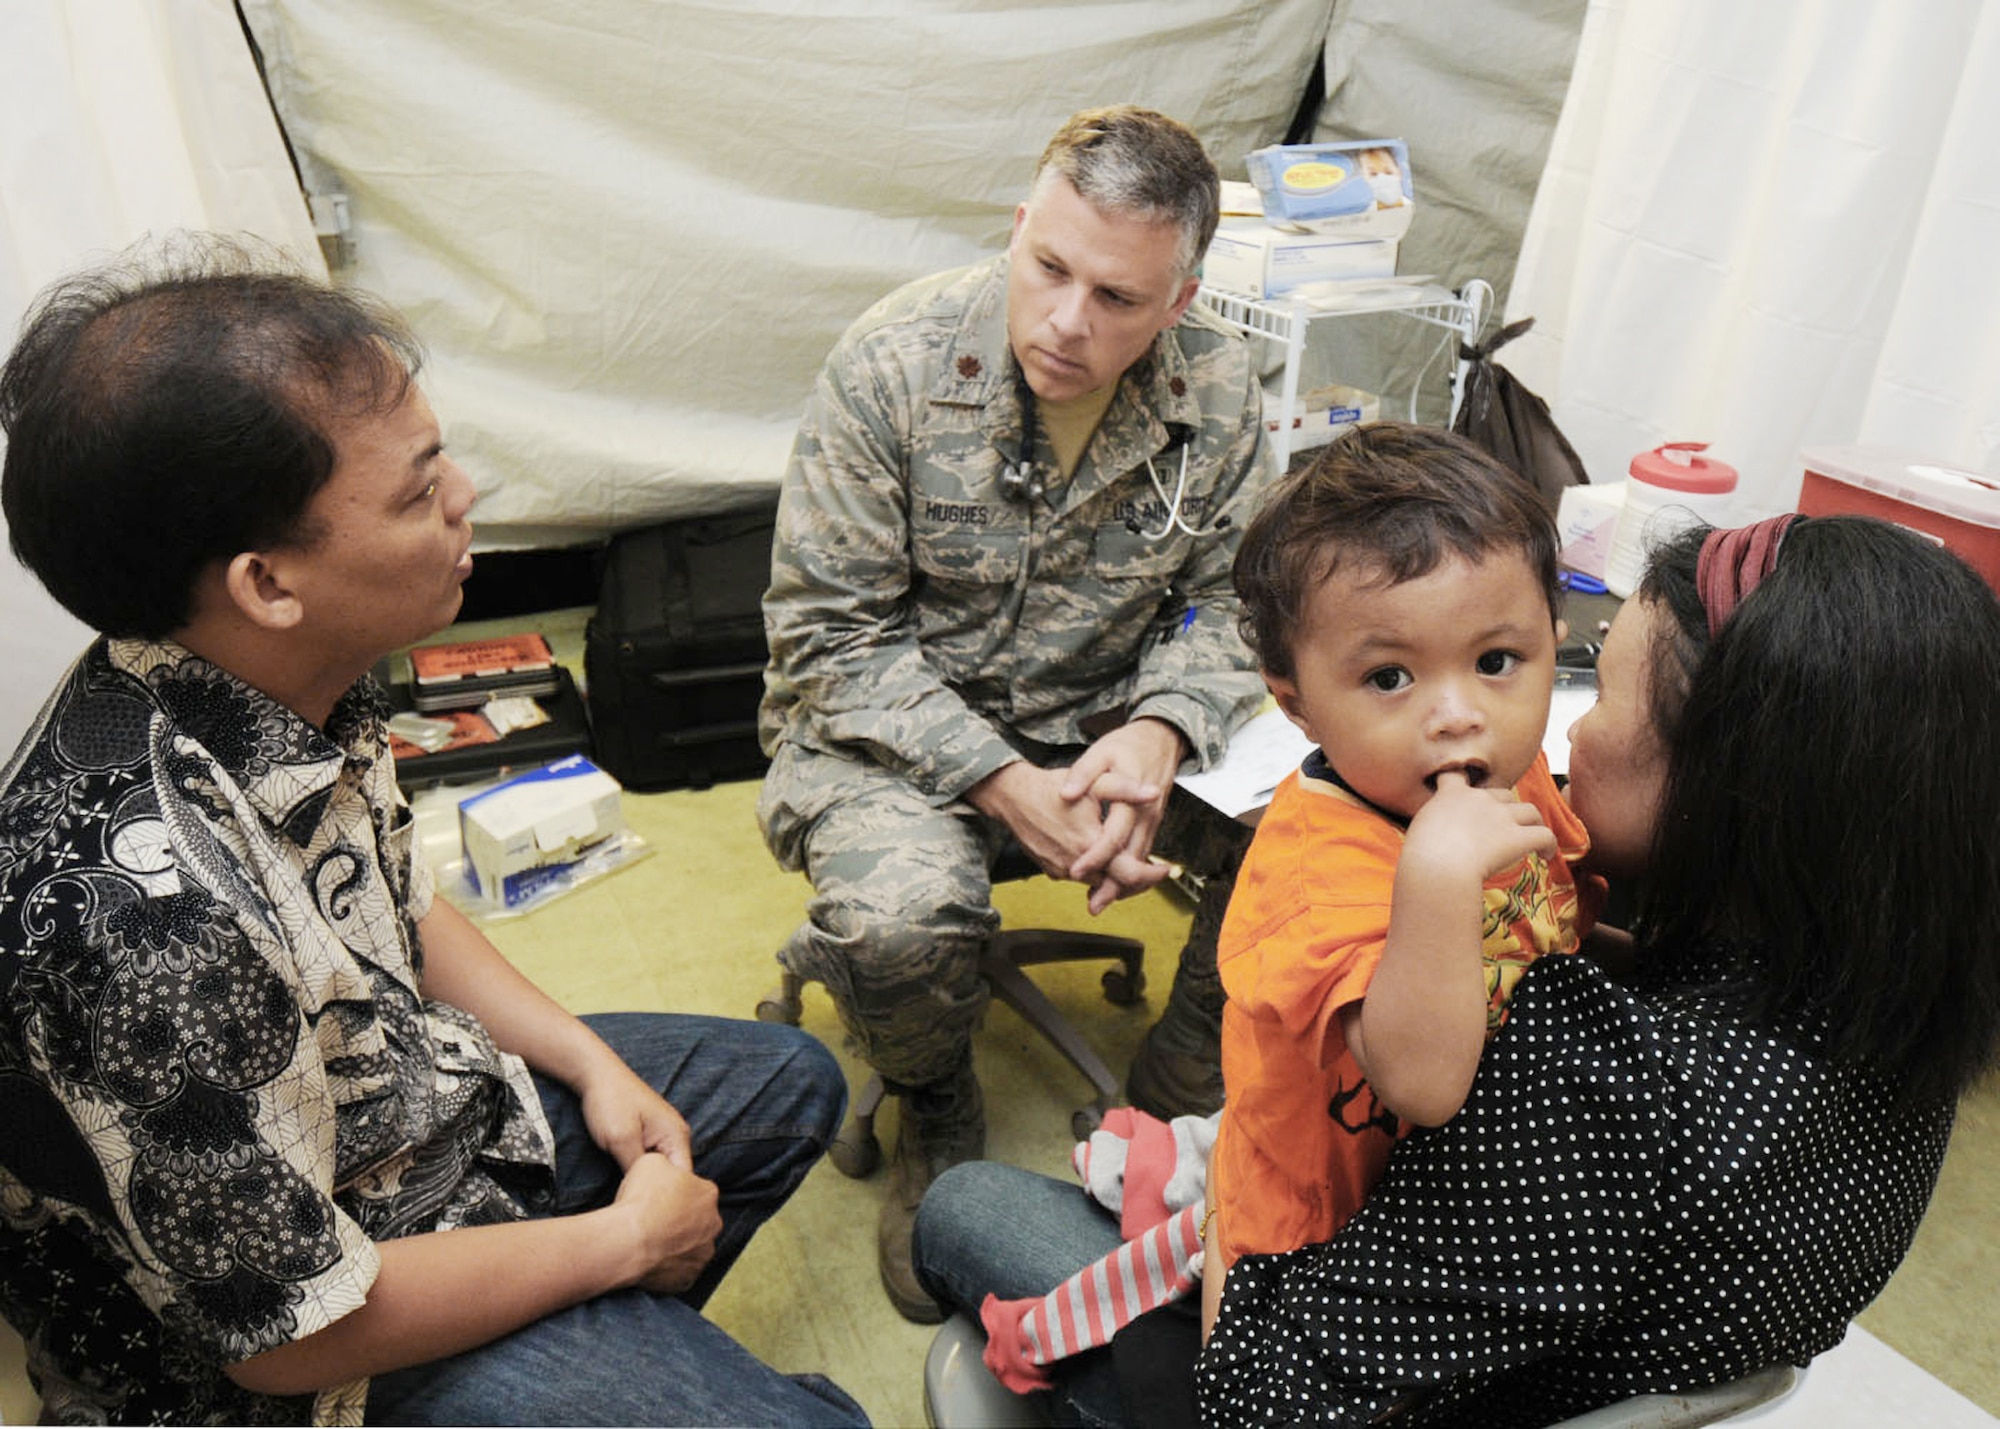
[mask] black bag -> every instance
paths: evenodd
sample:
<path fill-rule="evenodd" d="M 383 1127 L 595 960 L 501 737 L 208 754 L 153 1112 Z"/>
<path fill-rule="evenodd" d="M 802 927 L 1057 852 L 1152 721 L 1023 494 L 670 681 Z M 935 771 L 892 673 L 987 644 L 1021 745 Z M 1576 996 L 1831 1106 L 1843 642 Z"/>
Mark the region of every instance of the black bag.
<path fill-rule="evenodd" d="M 756 739 L 756 717 L 768 655 L 761 601 L 768 583 L 775 516 L 767 509 L 749 513 L 689 519 L 623 533 L 611 542 L 604 556 L 598 606 L 586 629 L 585 670 L 596 760 L 629 789 L 653 790 L 759 776 L 768 765 Z"/>
<path fill-rule="evenodd" d="M 1552 509 L 1558 505 L 1564 487 L 1588 483 L 1588 476 L 1575 450 L 1554 423 L 1546 403 L 1491 359 L 1496 350 L 1528 331 L 1534 322 L 1532 316 L 1506 326 L 1476 347 L 1459 346 L 1459 357 L 1471 364 L 1453 430 L 1480 446 L 1541 489 Z"/>

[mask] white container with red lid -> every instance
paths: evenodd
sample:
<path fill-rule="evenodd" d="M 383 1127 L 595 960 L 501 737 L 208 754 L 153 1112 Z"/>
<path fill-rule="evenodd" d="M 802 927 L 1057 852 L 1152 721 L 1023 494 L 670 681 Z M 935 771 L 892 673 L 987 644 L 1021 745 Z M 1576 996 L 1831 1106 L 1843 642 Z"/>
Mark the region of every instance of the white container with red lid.
<path fill-rule="evenodd" d="M 1624 504 L 1615 526 L 1604 578 L 1609 592 L 1622 599 L 1630 596 L 1642 577 L 1652 550 L 1692 524 L 1721 525 L 1739 476 L 1733 467 L 1702 455 L 1706 442 L 1667 443 L 1632 458 Z"/>

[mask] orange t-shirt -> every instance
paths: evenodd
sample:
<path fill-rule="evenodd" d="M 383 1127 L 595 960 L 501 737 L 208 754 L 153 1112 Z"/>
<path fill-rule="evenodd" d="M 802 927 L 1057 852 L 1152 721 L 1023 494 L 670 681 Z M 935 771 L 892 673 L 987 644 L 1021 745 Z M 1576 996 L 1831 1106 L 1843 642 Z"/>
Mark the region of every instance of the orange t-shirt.
<path fill-rule="evenodd" d="M 1226 1096 L 1211 1169 L 1223 1264 L 1249 1253 L 1277 1253 L 1326 1240 L 1351 1218 L 1379 1177 L 1404 1126 L 1376 1099 L 1339 1030 L 1339 1009 L 1363 999 L 1384 950 L 1403 828 L 1335 783 L 1297 770 L 1278 789 L 1243 860 L 1221 933 L 1217 960 L 1227 997 L 1221 1031 Z M 1569 865 L 1589 850 L 1587 833 L 1561 797 L 1542 755 L 1515 789 L 1537 808 L 1558 840 L 1559 858 L 1533 855 L 1485 885 L 1484 948 L 1490 1029 L 1498 1026 L 1521 971 L 1543 953 L 1574 951 L 1601 904 L 1601 885 L 1595 879 L 1585 908 Z"/>

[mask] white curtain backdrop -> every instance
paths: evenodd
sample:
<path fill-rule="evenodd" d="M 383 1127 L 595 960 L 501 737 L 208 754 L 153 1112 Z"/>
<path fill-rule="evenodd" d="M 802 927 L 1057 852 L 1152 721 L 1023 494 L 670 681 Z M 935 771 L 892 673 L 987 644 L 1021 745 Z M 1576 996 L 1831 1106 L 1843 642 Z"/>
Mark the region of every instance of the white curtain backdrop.
<path fill-rule="evenodd" d="M 287 249 L 309 271 L 325 272 L 298 187 L 230 0 L 5 0 L 0 6 L 0 320 L 0 347 L 9 348 L 32 296 L 58 277 L 108 257 L 148 234 L 195 228 L 251 233 Z M 0 760 L 5 758 L 59 675 L 88 639 L 88 632 L 58 607 L 10 556 L 0 556 Z"/>
<path fill-rule="evenodd" d="M 812 379 L 839 333 L 875 300 L 904 281 L 998 251 L 1048 135 L 1075 109 L 1123 100 L 1149 104 L 1189 123 L 1230 177 L 1243 178 L 1243 155 L 1282 136 L 1326 32 L 1330 0 L 681 0 L 245 0 L 284 122 L 314 188 L 351 199 L 355 261 L 336 276 L 398 306 L 431 350 L 425 381 L 454 450 L 479 487 L 478 548 L 585 545 L 625 527 L 764 501 L 776 490 Z"/>
<path fill-rule="evenodd" d="M 1573 77 L 1524 242 L 1508 316 L 1535 315 L 1536 331 L 1507 349 L 1502 361 L 1545 397 L 1597 483 L 1624 479 L 1631 456 L 1666 441 L 1700 440 L 1742 473 L 1731 519 L 1750 520 L 1795 506 L 1802 446 L 1855 441 L 1895 447 L 2000 476 L 2000 15 L 2000 0 L 1935 0 L 1921 6 L 1842 0 L 1592 0 Z"/>

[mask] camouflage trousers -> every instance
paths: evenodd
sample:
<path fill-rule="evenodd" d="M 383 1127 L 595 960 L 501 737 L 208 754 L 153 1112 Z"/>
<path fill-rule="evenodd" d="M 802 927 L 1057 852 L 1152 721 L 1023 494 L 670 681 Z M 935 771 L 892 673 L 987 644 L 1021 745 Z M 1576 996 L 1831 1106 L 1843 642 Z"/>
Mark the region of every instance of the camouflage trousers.
<path fill-rule="evenodd" d="M 977 966 L 985 943 L 1001 921 L 991 902 L 991 869 L 1010 837 L 1004 825 L 961 801 L 938 807 L 906 780 L 876 765 L 781 745 L 760 795 L 758 817 L 768 845 L 782 865 L 806 872 L 815 890 L 806 918 L 777 955 L 787 971 L 826 986 L 855 1049 L 896 1088 L 940 1082 L 965 1065 L 990 992 Z M 1201 877 L 1204 889 L 1180 960 L 1170 1001 L 1211 1028 L 1219 1028 L 1223 995 L 1216 967 L 1216 943 L 1224 910 L 1251 830 L 1176 788 L 1155 839 L 1155 851 Z M 1047 766 L 1067 765 L 1080 751 L 1049 751 Z"/>

